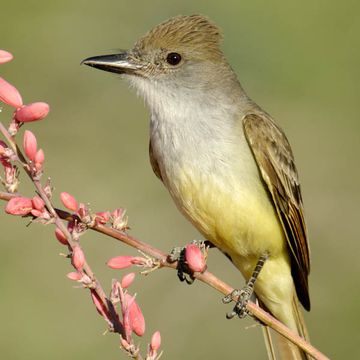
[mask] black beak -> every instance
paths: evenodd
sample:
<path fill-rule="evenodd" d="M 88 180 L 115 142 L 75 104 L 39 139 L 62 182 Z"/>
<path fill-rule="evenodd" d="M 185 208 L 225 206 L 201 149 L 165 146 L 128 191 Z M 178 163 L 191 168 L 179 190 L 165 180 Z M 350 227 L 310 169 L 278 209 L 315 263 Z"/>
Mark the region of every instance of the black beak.
<path fill-rule="evenodd" d="M 142 66 L 136 63 L 130 59 L 127 52 L 121 52 L 123 53 L 109 55 L 105 55 L 90 57 L 82 61 L 81 63 L 98 69 L 110 72 L 122 74 L 126 73 L 127 74 L 133 74 L 137 70 L 139 70 Z"/>

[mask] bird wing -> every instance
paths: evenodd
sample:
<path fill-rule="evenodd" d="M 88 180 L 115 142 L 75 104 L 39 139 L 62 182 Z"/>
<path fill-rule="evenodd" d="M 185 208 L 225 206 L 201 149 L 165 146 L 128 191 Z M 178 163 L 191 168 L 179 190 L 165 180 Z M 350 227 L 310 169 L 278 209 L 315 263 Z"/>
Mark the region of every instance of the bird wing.
<path fill-rule="evenodd" d="M 294 159 L 290 145 L 284 133 L 273 121 L 266 113 L 249 113 L 243 117 L 243 125 L 246 137 L 256 161 L 263 179 L 267 186 L 270 193 L 286 236 L 291 256 L 291 267 L 298 298 L 306 310 L 310 310 L 310 303 L 308 285 L 308 276 L 310 269 L 309 248 L 307 238 L 306 226 L 304 218 L 303 207 L 299 181 Z"/>

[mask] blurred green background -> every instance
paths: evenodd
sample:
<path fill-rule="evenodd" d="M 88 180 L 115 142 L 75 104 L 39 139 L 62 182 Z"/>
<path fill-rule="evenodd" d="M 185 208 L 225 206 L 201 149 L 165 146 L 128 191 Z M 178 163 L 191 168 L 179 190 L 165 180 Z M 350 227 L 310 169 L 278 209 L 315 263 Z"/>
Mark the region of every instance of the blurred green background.
<path fill-rule="evenodd" d="M 0 10 L 0 47 L 14 53 L 16 60 L 0 67 L 0 74 L 19 88 L 25 102 L 46 101 L 51 105 L 51 113 L 45 121 L 30 125 L 46 155 L 46 174 L 52 177 L 56 192 L 68 191 L 97 211 L 122 207 L 127 208 L 133 235 L 167 251 L 173 247 L 201 237 L 176 209 L 165 189 L 152 173 L 148 159 L 148 115 L 142 101 L 116 76 L 78 65 L 86 57 L 110 52 L 117 48 L 127 48 L 148 29 L 170 16 L 195 13 L 206 14 L 222 28 L 225 36 L 224 51 L 251 97 L 272 114 L 286 132 L 292 144 L 301 178 L 312 252 L 312 271 L 310 279 L 312 310 L 306 317 L 313 344 L 334 359 L 359 359 L 359 236 L 357 226 L 359 222 L 360 144 L 359 133 L 360 3 L 355 1 L 338 2 L 322 0 L 288 1 L 137 1 L 123 0 L 85 1 L 3 1 Z M 2 359 L 126 359 L 118 348 L 117 336 L 103 334 L 106 325 L 95 312 L 87 292 L 76 288 L 64 275 L 72 269 L 59 253 L 64 250 L 54 239 L 52 226 L 45 227 L 35 224 L 26 229 L 27 220 L 6 216 L 1 211 L 0 216 L 0 346 Z M 144 349 L 153 331 L 160 328 L 163 339 L 164 359 L 216 359 L 227 358 L 262 359 L 266 357 L 259 326 L 253 327 L 253 320 L 226 321 L 225 313 L 230 307 L 221 304 L 221 295 L 198 282 L 189 287 L 177 281 L 175 271 L 156 271 L 146 278 L 139 276 L 133 287 L 147 320 L 147 334 L 140 341 Z M 115 255 L 136 253 L 116 241 L 89 232 L 81 239 L 89 261 L 102 281 L 109 287 L 111 278 L 121 274 L 105 267 L 105 261 Z M 215 250 L 210 255 L 209 268 L 234 287 L 242 287 L 243 279 L 226 259 Z M 31 196 L 34 190 L 23 175 L 21 192 Z M 8 121 L 12 110 L 5 106 L 0 116 L 2 122 Z"/>

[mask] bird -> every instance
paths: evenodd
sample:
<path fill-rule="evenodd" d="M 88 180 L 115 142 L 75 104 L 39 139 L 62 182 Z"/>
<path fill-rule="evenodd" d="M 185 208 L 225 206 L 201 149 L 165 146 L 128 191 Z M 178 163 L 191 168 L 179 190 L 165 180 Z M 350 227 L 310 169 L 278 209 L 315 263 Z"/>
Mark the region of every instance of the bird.
<path fill-rule="evenodd" d="M 179 210 L 199 231 L 208 241 L 223 252 L 243 275 L 248 285 L 253 286 L 258 303 L 276 318 L 302 337 L 308 340 L 308 335 L 299 304 L 309 311 L 310 303 L 308 280 L 310 269 L 310 254 L 300 184 L 292 150 L 286 136 L 270 115 L 252 100 L 245 91 L 221 49 L 223 38 L 221 30 L 207 16 L 194 14 L 176 16 L 157 25 L 138 40 L 132 49 L 108 55 L 93 56 L 83 60 L 83 64 L 102 70 L 119 74 L 128 82 L 145 101 L 150 113 L 150 133 L 149 154 L 153 171 L 166 187 Z M 276 354 L 284 359 L 311 359 L 306 353 L 279 335 L 272 334 L 279 350 L 274 351 L 272 340 L 268 348 L 269 356 L 275 358 Z"/>

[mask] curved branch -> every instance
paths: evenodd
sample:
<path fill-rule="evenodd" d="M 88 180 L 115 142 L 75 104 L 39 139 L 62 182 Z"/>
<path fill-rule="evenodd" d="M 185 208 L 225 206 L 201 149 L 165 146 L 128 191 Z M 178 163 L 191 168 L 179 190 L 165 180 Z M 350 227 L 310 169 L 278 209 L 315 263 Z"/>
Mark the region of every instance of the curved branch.
<path fill-rule="evenodd" d="M 313 357 L 314 359 L 321 360 L 328 360 L 328 357 L 327 357 L 301 337 L 296 334 L 283 324 L 261 308 L 256 304 L 249 301 L 247 305 L 249 312 L 263 323 L 270 327 L 289 340 Z M 151 256 L 160 262 L 161 267 L 165 267 L 175 269 L 177 268 L 177 262 L 168 262 L 168 255 L 160 250 L 122 231 L 102 225 L 93 225 L 88 228 L 113 238 L 126 244 Z M 210 286 L 224 295 L 231 293 L 234 289 L 207 270 L 202 273 L 194 273 L 194 277 L 200 281 Z M 73 215 L 60 209 L 55 209 L 56 212 L 61 219 L 69 221 L 73 219 Z M 19 195 L 4 192 L 0 192 L 0 199 L 7 201 L 14 197 Z"/>

